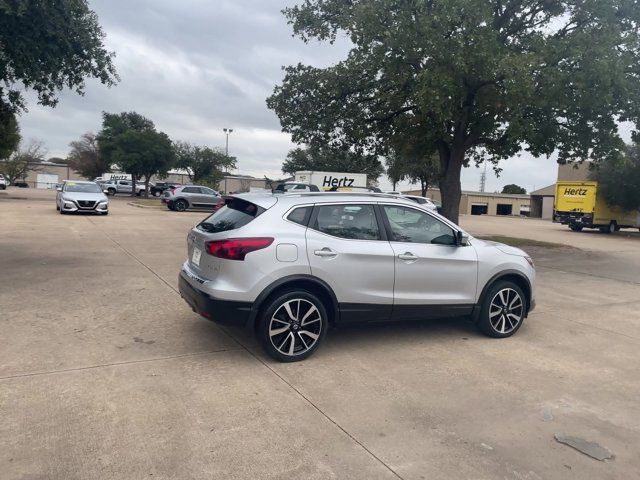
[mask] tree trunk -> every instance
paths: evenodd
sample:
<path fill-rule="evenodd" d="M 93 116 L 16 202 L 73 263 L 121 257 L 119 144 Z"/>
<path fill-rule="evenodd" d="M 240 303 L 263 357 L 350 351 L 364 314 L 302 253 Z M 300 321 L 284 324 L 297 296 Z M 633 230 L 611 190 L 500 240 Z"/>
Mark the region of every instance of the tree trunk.
<path fill-rule="evenodd" d="M 440 158 L 441 170 L 439 182 L 442 204 L 442 214 L 454 223 L 458 224 L 459 218 L 459 210 L 461 195 L 461 187 L 460 176 L 465 153 L 463 148 L 440 148 Z"/>
<path fill-rule="evenodd" d="M 133 174 L 131 175 L 132 179 L 132 189 L 131 196 L 133 196 L 135 197 L 137 193 L 136 190 L 136 175 Z"/>
<path fill-rule="evenodd" d="M 421 185 L 422 197 L 426 197 L 428 188 L 428 183 L 423 179 L 421 179 Z"/>
<path fill-rule="evenodd" d="M 149 184 L 150 178 L 149 176 L 145 176 L 145 198 L 148 198 L 149 190 Z"/>

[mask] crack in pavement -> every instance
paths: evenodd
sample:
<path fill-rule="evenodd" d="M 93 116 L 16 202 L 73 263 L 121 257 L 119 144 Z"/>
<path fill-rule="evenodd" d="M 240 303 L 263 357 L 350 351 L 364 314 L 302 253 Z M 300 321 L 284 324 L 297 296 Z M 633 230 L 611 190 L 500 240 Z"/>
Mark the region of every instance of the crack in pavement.
<path fill-rule="evenodd" d="M 98 364 L 79 367 L 72 367 L 64 369 L 46 371 L 42 372 L 34 372 L 11 375 L 0 377 L 0 381 L 19 378 L 42 376 L 70 372 L 81 371 L 106 367 L 125 365 L 144 363 L 180 358 L 200 356 L 230 351 L 238 351 L 242 349 L 238 348 L 226 348 L 224 349 L 220 349 L 189 353 L 135 360 Z"/>
<path fill-rule="evenodd" d="M 640 282 L 633 281 L 616 278 L 585 272 L 576 271 L 559 268 L 555 267 L 547 266 L 538 263 L 536 269 L 546 269 L 556 271 L 563 273 L 579 275 L 583 275 L 602 279 L 611 280 L 623 283 L 627 283 L 633 285 L 640 285 Z"/>

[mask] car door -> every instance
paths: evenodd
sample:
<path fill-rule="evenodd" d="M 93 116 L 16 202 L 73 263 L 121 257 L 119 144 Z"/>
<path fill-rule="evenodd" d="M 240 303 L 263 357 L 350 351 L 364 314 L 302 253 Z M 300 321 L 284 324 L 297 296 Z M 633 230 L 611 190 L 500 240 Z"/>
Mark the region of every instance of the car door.
<path fill-rule="evenodd" d="M 457 246 L 455 229 L 433 215 L 422 210 L 404 205 L 380 204 L 381 210 L 395 258 L 395 271 L 393 319 L 438 317 L 469 314 L 475 303 L 477 284 L 477 253 L 471 245 Z"/>
<path fill-rule="evenodd" d="M 132 191 L 132 183 L 131 181 L 123 180 L 118 180 L 118 184 L 117 191 L 121 193 L 131 193 Z"/>
<path fill-rule="evenodd" d="M 341 312 L 341 320 L 389 320 L 393 303 L 394 261 L 393 250 L 389 243 L 374 204 L 336 203 L 336 204 L 316 204 L 306 232 L 307 252 L 312 274 L 324 281 L 333 289 L 339 303 Z"/>
<path fill-rule="evenodd" d="M 214 208 L 217 204 L 217 203 L 220 198 L 213 189 L 206 187 L 200 187 L 202 192 L 202 205 L 208 208 Z"/>

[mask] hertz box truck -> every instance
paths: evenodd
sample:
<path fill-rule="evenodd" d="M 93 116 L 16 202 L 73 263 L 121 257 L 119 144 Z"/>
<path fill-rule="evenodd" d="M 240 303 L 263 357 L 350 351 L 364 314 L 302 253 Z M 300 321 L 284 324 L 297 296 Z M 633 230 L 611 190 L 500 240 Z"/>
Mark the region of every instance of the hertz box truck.
<path fill-rule="evenodd" d="M 598 184 L 594 181 L 577 182 L 573 181 L 561 181 L 556 184 L 556 190 L 554 214 L 554 221 L 568 225 L 571 230 L 580 231 L 584 228 L 597 228 L 604 233 L 611 233 L 622 228 L 640 228 L 640 211 L 625 211 L 617 207 L 608 206 L 603 196 L 598 190 Z"/>
<path fill-rule="evenodd" d="M 352 187 L 367 187 L 367 174 L 330 172 L 306 171 L 295 172 L 295 182 L 316 185 L 322 191 L 327 191 L 334 187 L 337 187 L 344 191 Z"/>

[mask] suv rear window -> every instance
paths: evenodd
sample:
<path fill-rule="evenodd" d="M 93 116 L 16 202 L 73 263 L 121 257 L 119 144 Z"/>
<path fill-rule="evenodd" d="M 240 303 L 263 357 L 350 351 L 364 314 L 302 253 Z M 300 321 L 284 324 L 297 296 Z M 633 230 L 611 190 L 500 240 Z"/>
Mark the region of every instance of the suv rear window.
<path fill-rule="evenodd" d="M 264 212 L 264 208 L 242 199 L 236 198 L 227 201 L 225 205 L 212 215 L 196 226 L 197 228 L 208 233 L 217 233 L 237 229 L 248 224 L 255 218 Z"/>

